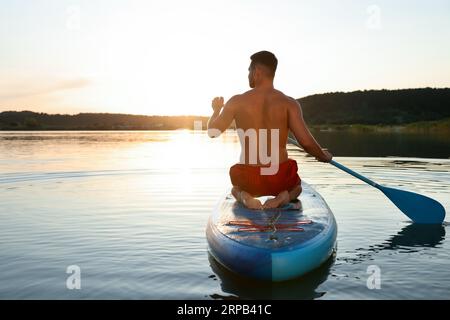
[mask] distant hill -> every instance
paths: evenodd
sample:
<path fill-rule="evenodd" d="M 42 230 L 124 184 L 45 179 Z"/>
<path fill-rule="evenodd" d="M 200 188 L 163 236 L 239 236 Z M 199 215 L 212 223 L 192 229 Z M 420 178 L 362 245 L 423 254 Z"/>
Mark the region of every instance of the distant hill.
<path fill-rule="evenodd" d="M 194 125 L 194 121 L 203 121 L 204 127 L 208 117 L 196 116 L 150 116 L 123 114 L 97 113 L 82 113 L 74 115 L 70 115 L 38 113 L 27 111 L 15 112 L 17 111 L 7 111 L 0 113 L 0 130 L 163 130 L 186 129 L 193 129 Z"/>
<path fill-rule="evenodd" d="M 423 89 L 388 90 L 378 90 L 358 91 L 346 93 L 341 92 L 320 94 L 313 95 L 298 99 L 302 107 L 305 119 L 309 125 L 348 125 L 352 124 L 369 125 L 404 125 L 418 122 L 442 120 L 450 117 L 450 88 L 440 89 L 425 88 Z M 150 116 L 123 114 L 97 113 L 82 113 L 75 115 L 49 114 L 26 111 L 8 111 L 0 113 L 0 130 L 155 130 L 192 129 L 194 121 L 202 121 L 205 128 L 208 117 L 196 116 Z M 443 121 L 447 127 L 448 121 Z"/>
<path fill-rule="evenodd" d="M 440 89 L 425 88 L 423 89 L 385 90 L 378 90 L 358 91 L 346 93 L 341 92 L 320 94 L 313 95 L 298 99 L 302 107 L 305 119 L 308 124 L 385 124 L 390 125 L 405 124 L 422 121 L 428 121 L 439 120 L 450 117 L 450 88 Z"/>

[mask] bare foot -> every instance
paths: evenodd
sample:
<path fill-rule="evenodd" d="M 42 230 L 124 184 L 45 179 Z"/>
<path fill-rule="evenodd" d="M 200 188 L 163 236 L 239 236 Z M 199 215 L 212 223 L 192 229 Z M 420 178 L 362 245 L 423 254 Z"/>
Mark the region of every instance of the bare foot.
<path fill-rule="evenodd" d="M 264 208 L 267 209 L 271 209 L 280 207 L 290 202 L 290 197 L 289 192 L 285 190 L 285 191 L 280 192 L 275 198 L 269 199 L 264 203 Z"/>
<path fill-rule="evenodd" d="M 242 202 L 247 208 L 251 209 L 255 209 L 259 210 L 263 209 L 262 203 L 258 199 L 254 198 L 249 194 L 245 192 L 242 192 L 241 197 Z"/>

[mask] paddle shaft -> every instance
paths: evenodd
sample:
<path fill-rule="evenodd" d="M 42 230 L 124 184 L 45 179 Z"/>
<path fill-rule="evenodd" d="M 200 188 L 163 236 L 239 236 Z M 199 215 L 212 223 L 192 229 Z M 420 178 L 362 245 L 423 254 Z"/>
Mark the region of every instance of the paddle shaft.
<path fill-rule="evenodd" d="M 336 167 L 378 189 L 398 208 L 415 223 L 430 224 L 442 224 L 445 217 L 445 208 L 437 201 L 429 197 L 411 192 L 387 187 L 380 185 L 356 172 L 331 159 L 330 163 Z M 288 138 L 291 143 L 302 149 L 298 142 L 294 139 Z"/>
<path fill-rule="evenodd" d="M 379 188 L 380 188 L 380 185 L 379 185 L 375 182 L 361 175 L 354 171 L 335 161 L 336 160 L 331 160 L 330 163 L 331 164 L 342 170 L 355 177 L 361 180 L 374 187 Z"/>

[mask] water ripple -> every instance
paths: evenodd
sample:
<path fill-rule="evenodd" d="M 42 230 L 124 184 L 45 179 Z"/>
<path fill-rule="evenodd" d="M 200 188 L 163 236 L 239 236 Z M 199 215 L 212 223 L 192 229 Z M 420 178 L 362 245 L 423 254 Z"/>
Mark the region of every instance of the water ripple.
<path fill-rule="evenodd" d="M 330 165 L 317 162 L 294 149 L 289 148 L 291 156 L 298 161 L 300 176 L 320 192 L 334 212 L 339 226 L 337 255 L 316 271 L 302 278 L 279 284 L 265 284 L 243 279 L 225 270 L 208 255 L 205 234 L 205 226 L 210 213 L 220 197 L 229 187 L 228 167 L 239 157 L 235 139 L 209 141 L 203 136 L 191 136 L 177 132 L 131 134 L 103 133 L 47 133 L 0 134 L 0 149 L 9 151 L 0 153 L 0 298 L 113 299 L 233 299 L 237 298 L 330 299 L 381 299 L 448 298 L 450 248 L 447 238 L 449 221 L 440 226 L 415 226 L 380 192 Z M 384 185 L 430 195 L 440 201 L 449 213 L 450 207 L 450 160 L 411 158 L 372 158 L 336 157 L 338 161 Z M 77 264 L 82 270 L 82 291 L 66 290 L 66 267 Z M 381 271 L 381 290 L 369 290 L 366 285 L 369 265 L 378 265 Z M 199 152 L 187 152 L 194 144 Z"/>

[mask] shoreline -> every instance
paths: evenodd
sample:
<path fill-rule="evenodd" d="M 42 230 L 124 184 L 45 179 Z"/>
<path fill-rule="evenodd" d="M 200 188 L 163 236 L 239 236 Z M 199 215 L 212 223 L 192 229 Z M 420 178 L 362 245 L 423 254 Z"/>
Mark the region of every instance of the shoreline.
<path fill-rule="evenodd" d="M 314 132 L 338 132 L 361 133 L 388 133 L 411 134 L 415 133 L 434 134 L 450 134 L 450 118 L 436 121 L 427 121 L 415 122 L 407 124 L 395 125 L 375 124 L 377 125 L 367 124 L 314 124 L 308 125 L 309 129 Z M 78 128 L 49 127 L 43 126 L 34 128 L 25 127 L 6 127 L 0 128 L 0 132 L 5 132 L 9 131 L 13 132 L 24 131 L 30 132 L 37 131 L 119 131 L 166 131 L 189 130 L 194 130 L 186 126 L 178 128 L 167 128 L 161 127 L 157 128 L 151 127 L 146 128 L 144 127 L 117 128 L 106 127 L 76 127 Z M 205 127 L 202 131 L 206 131 Z"/>
<path fill-rule="evenodd" d="M 311 131 L 328 132 L 338 132 L 371 133 L 399 133 L 403 134 L 414 133 L 441 134 L 450 134 L 450 118 L 446 118 L 438 121 L 423 121 L 397 125 L 391 125 L 379 124 L 375 125 L 361 124 L 347 124 L 343 125 L 339 124 L 329 124 L 313 125 L 309 126 Z"/>

